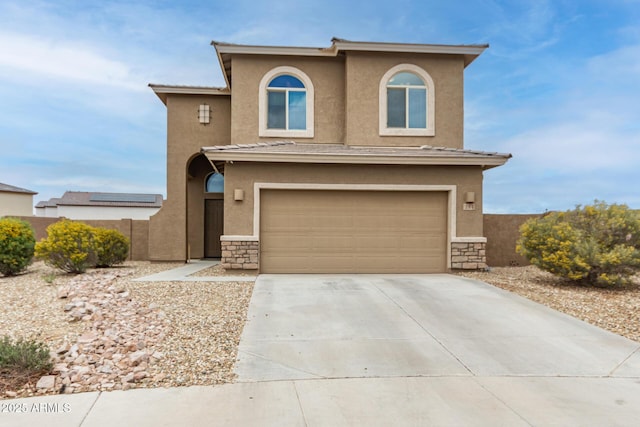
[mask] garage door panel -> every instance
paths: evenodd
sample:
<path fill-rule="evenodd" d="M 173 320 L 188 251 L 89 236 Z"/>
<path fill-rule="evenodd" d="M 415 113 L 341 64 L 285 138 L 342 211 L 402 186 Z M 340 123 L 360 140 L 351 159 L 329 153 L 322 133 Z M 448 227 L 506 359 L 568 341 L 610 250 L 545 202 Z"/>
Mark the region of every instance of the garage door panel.
<path fill-rule="evenodd" d="M 269 273 L 296 272 L 319 273 L 338 273 L 343 272 L 378 273 L 442 272 L 446 270 L 447 218 L 447 192 L 338 191 L 318 190 L 262 190 L 261 195 L 261 271 Z"/>
<path fill-rule="evenodd" d="M 420 251 L 425 253 L 434 252 L 439 254 L 442 249 L 440 242 L 441 238 L 413 237 L 406 237 L 399 240 L 398 244 L 398 248 L 404 250 L 413 250 Z"/>

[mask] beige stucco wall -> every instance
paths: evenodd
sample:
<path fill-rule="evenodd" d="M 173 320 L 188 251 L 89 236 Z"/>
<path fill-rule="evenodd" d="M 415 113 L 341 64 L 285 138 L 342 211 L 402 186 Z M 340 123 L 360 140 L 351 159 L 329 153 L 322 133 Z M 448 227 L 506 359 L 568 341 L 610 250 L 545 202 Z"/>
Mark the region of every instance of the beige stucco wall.
<path fill-rule="evenodd" d="M 24 193 L 0 192 L 0 217 L 7 216 L 32 216 L 34 211 L 33 200 L 33 195 Z"/>
<path fill-rule="evenodd" d="M 346 110 L 348 114 L 346 125 L 346 144 L 351 145 L 403 146 L 416 146 L 427 145 L 459 148 L 463 148 L 463 78 L 464 64 L 462 58 L 449 55 L 419 55 L 349 52 L 346 58 Z M 435 87 L 435 136 L 422 136 L 418 137 L 404 136 L 379 136 L 379 88 L 381 79 L 388 70 L 399 64 L 413 64 L 422 68 L 432 77 Z"/>
<path fill-rule="evenodd" d="M 149 258 L 156 261 L 167 260 L 187 260 L 187 168 L 191 159 L 197 156 L 203 146 L 220 145 L 229 144 L 231 139 L 231 105 L 229 96 L 179 95 L 168 95 L 167 100 L 167 197 L 161 210 L 150 218 Z M 210 105 L 211 113 L 211 124 L 201 125 L 198 120 L 198 106 L 204 103 Z"/>
<path fill-rule="evenodd" d="M 335 184 L 453 185 L 457 185 L 457 237 L 483 237 L 482 206 L 482 172 L 480 167 L 451 167 L 433 166 L 429 167 L 384 165 L 343 165 L 279 164 L 235 162 L 226 166 L 225 181 L 225 215 L 224 235 L 253 235 L 254 182 Z M 463 199 L 466 192 L 476 192 L 476 211 L 462 211 Z M 242 189 L 246 193 L 242 202 L 232 200 L 234 189 Z"/>
<path fill-rule="evenodd" d="M 295 67 L 306 73 L 313 83 L 315 96 L 314 109 L 314 123 L 315 133 L 313 138 L 293 138 L 302 142 L 332 143 L 341 142 L 349 145 L 410 146 L 430 145 L 463 148 L 463 81 L 464 63 L 462 58 L 450 55 L 398 54 L 347 52 L 346 57 L 268 57 L 244 55 L 235 55 L 232 60 L 232 124 L 231 135 L 233 143 L 252 143 L 262 140 L 287 138 L 259 138 L 259 83 L 266 73 L 276 67 L 285 65 Z M 435 87 L 435 137 L 379 136 L 379 88 L 382 77 L 390 69 L 399 64 L 414 64 L 422 68 L 432 77 Z"/>
<path fill-rule="evenodd" d="M 259 138 L 259 101 L 259 84 L 264 75 L 269 71 L 279 66 L 289 66 L 297 68 L 306 74 L 311 80 L 314 86 L 315 100 L 314 107 L 315 111 L 314 120 L 315 133 L 313 138 L 295 138 L 302 142 L 335 143 L 344 141 L 344 64 L 342 58 L 322 57 L 269 57 L 238 55 L 232 58 L 232 115 L 233 119 L 231 135 L 234 144 L 254 143 L 258 141 L 277 140 L 287 139 L 282 137 L 272 138 Z"/>

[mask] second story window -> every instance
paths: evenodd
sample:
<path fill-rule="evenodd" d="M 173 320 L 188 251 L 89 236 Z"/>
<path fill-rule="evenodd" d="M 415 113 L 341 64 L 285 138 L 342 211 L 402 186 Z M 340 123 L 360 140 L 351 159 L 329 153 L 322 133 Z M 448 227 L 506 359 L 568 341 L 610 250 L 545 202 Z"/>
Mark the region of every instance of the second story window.
<path fill-rule="evenodd" d="M 272 79 L 267 88 L 268 104 L 268 113 L 267 128 L 272 129 L 295 130 L 306 130 L 306 89 L 303 83 L 293 75 L 283 74 Z"/>
<path fill-rule="evenodd" d="M 387 128 L 405 128 L 426 129 L 427 105 L 427 89 L 425 84 L 421 78 L 415 74 L 408 72 L 400 72 L 391 78 L 387 84 Z"/>
<path fill-rule="evenodd" d="M 307 75 L 297 68 L 286 66 L 274 68 L 263 76 L 259 88 L 259 136 L 268 137 L 310 138 L 314 136 L 314 95 L 313 84 Z"/>
<path fill-rule="evenodd" d="M 400 64 L 388 70 L 380 81 L 379 96 L 379 107 L 380 115 L 379 119 L 380 135 L 399 136 L 435 136 L 435 116 L 434 112 L 435 104 L 434 84 L 428 73 L 418 66 L 411 64 Z"/>

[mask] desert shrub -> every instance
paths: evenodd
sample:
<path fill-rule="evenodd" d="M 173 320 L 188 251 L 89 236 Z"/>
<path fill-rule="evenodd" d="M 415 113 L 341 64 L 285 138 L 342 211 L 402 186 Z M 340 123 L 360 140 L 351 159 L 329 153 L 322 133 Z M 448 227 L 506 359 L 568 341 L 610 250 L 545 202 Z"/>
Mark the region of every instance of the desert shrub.
<path fill-rule="evenodd" d="M 88 268 L 96 264 L 96 253 L 94 239 L 93 227 L 86 224 L 65 219 L 52 224 L 47 227 L 48 236 L 36 244 L 35 250 L 36 258 L 41 259 L 48 265 L 70 273 L 83 273 Z"/>
<path fill-rule="evenodd" d="M 0 273 L 6 276 L 16 275 L 26 269 L 33 259 L 35 243 L 34 232 L 30 224 L 22 220 L 15 218 L 2 218 L 0 221 Z"/>
<path fill-rule="evenodd" d="M 0 372 L 4 374 L 9 374 L 13 373 L 22 374 L 35 374 L 49 372 L 52 366 L 49 348 L 43 343 L 32 340 L 23 340 L 25 339 L 14 340 L 5 335 L 0 341 Z"/>
<path fill-rule="evenodd" d="M 544 270 L 564 278 L 584 284 L 600 286 L 621 285 L 627 284 L 640 266 L 640 215 L 626 206 L 596 201 L 593 205 L 579 206 L 571 211 L 550 213 L 540 218 L 533 218 L 525 222 L 520 229 L 521 234 L 516 250 L 533 264 Z"/>
<path fill-rule="evenodd" d="M 96 266 L 99 267 L 109 267 L 118 264 L 122 264 L 127 258 L 129 250 L 129 240 L 123 234 L 116 230 L 97 227 L 93 229 L 94 233 L 95 245 L 97 257 Z"/>

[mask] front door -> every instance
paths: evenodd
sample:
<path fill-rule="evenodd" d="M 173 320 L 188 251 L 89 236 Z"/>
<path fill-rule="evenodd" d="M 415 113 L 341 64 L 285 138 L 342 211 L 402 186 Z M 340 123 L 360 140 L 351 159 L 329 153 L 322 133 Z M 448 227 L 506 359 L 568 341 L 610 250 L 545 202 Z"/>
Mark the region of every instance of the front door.
<path fill-rule="evenodd" d="M 221 247 L 220 238 L 223 233 L 223 199 L 205 199 L 205 258 L 221 258 Z"/>

